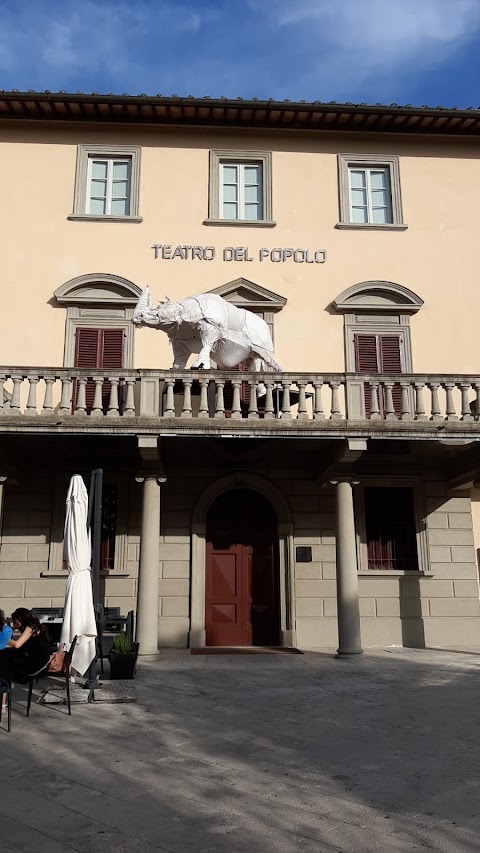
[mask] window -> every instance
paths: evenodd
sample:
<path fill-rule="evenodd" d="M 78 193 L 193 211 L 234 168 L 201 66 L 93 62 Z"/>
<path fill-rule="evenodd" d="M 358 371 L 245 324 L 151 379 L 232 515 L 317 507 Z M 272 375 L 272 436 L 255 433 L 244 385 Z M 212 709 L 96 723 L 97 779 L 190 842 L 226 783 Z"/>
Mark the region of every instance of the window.
<path fill-rule="evenodd" d="M 93 146 L 79 145 L 77 151 L 77 162 L 74 204 L 74 212 L 68 219 L 86 219 L 120 221 L 142 221 L 138 215 L 139 195 L 140 148 L 133 146 Z"/>
<path fill-rule="evenodd" d="M 271 153 L 262 152 L 241 151 L 211 151 L 210 157 L 209 217 L 204 224 L 255 225 L 272 226 L 276 224 L 272 219 Z"/>
<path fill-rule="evenodd" d="M 411 488 L 402 487 L 396 488 L 385 488 L 365 487 L 364 492 L 365 524 L 367 551 L 367 570 L 396 571 L 418 571 L 418 561 L 413 493 Z"/>
<path fill-rule="evenodd" d="M 130 214 L 130 189 L 131 159 L 120 160 L 108 159 L 101 159 L 89 157 L 88 162 L 86 205 L 86 213 L 101 216 L 108 215 L 125 216 Z"/>
<path fill-rule="evenodd" d="M 336 227 L 404 229 L 401 199 L 398 156 L 379 157 L 375 156 L 338 155 L 339 177 L 340 221 Z"/>
<path fill-rule="evenodd" d="M 391 199 L 389 172 L 386 168 L 376 169 L 367 167 L 361 168 L 355 168 L 349 167 L 349 188 L 350 210 L 350 221 L 354 223 L 365 223 L 386 224 L 392 222 Z"/>

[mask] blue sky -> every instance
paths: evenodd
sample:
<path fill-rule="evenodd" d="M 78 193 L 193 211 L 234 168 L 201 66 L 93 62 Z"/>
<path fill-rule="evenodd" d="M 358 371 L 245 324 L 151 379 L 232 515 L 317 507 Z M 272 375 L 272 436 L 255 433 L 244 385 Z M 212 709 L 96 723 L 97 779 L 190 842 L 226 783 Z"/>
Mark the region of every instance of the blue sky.
<path fill-rule="evenodd" d="M 0 0 L 0 89 L 130 93 L 308 100 L 479 107 L 480 101 L 480 0 L 135 0 Z"/>

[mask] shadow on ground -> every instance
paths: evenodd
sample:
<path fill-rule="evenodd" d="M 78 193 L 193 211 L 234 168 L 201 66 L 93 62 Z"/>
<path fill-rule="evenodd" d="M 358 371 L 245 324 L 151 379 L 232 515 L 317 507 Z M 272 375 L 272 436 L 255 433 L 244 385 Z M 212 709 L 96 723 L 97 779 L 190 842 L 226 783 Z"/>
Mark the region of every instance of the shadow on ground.
<path fill-rule="evenodd" d="M 461 853 L 478 853 L 480 831 L 478 768 L 480 658 L 468 653 L 400 649 L 375 652 L 349 660 L 336 660 L 329 654 L 309 652 L 302 656 L 193 657 L 183 652 L 165 653 L 159 662 L 141 665 L 137 679 L 138 705 L 75 705 L 70 718 L 63 708 L 34 706 L 29 720 L 24 717 L 22 690 L 17 689 L 12 734 L 0 733 L 2 768 L 0 787 L 0 838 L 14 851 L 61 853 L 67 851 L 117 853 L 143 851 L 222 851 L 262 853 L 344 851 L 351 853 L 430 850 Z"/>

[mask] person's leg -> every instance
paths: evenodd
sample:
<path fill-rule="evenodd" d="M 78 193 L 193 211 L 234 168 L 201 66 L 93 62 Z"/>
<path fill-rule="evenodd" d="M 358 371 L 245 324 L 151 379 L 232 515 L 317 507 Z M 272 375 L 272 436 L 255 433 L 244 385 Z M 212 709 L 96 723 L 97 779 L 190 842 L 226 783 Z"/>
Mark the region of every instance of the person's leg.
<path fill-rule="evenodd" d="M 11 647 L 0 651 L 0 679 L 1 679 L 11 685 L 13 653 Z M 1 704 L 0 715 L 6 715 L 7 711 L 7 694 L 3 692 L 1 699 Z"/>

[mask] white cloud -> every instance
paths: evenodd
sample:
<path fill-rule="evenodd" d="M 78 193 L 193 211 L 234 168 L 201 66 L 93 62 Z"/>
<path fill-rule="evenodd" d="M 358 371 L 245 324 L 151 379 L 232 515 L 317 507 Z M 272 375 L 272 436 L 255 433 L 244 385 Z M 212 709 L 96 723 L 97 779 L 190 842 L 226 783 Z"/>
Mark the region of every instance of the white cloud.
<path fill-rule="evenodd" d="M 104 68 L 111 74 L 122 72 L 136 65 L 132 43 L 136 39 L 148 39 L 154 29 L 172 36 L 182 31 L 197 32 L 201 25 L 201 17 L 187 3 L 180 4 L 174 0 L 138 0 L 131 2 L 124 0 L 84 0 L 80 3 L 69 0 L 60 5 L 30 1 L 20 6 L 15 5 L 13 11 L 0 7 L 0 69 L 13 70 L 20 62 L 70 74 L 80 71 L 94 72 Z"/>
<path fill-rule="evenodd" d="M 372 81 L 380 88 L 385 82 L 385 78 L 395 73 L 399 78 L 440 65 L 480 30 L 480 0 L 246 0 L 254 13 L 267 15 L 271 22 L 281 29 L 291 28 L 293 40 L 305 39 L 305 50 L 311 62 L 305 62 L 303 80 L 311 82 L 316 77 L 323 90 L 347 91 L 353 84 Z M 316 42 L 316 51 L 311 45 Z"/>

